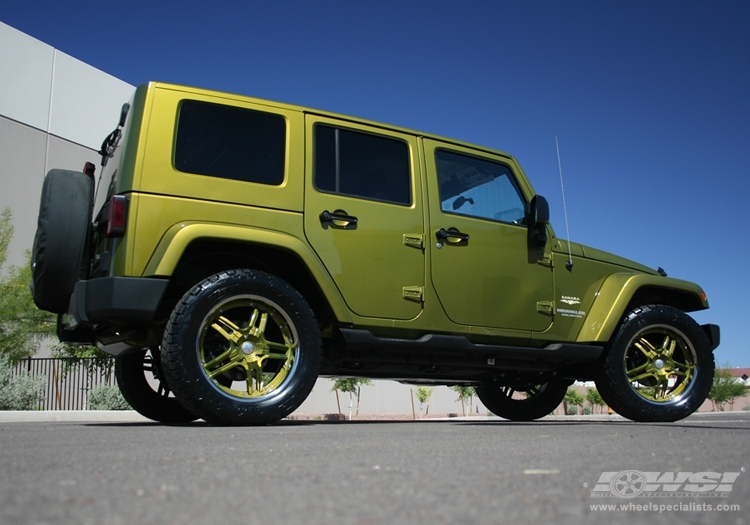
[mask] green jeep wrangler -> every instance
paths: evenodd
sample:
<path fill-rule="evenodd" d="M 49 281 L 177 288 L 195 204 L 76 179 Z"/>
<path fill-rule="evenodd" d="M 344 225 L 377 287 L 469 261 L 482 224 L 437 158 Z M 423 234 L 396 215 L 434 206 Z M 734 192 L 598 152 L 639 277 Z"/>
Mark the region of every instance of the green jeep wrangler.
<path fill-rule="evenodd" d="M 126 400 L 144 416 L 160 422 L 186 422 L 201 418 L 213 424 L 269 424 L 289 415 L 306 399 L 319 375 L 388 379 L 417 384 L 474 386 L 481 401 L 495 414 L 513 420 L 533 420 L 553 412 L 574 380 L 594 380 L 604 400 L 617 412 L 636 421 L 673 421 L 688 416 L 702 404 L 711 388 L 720 329 L 715 325 L 699 325 L 685 313 L 709 308 L 702 288 L 620 257 L 557 238 L 549 222 L 548 202 L 534 191 L 514 157 L 484 147 L 355 118 L 270 101 L 162 83 L 141 85 L 123 109 L 117 128 L 103 141 L 99 174 L 91 162 L 81 172 L 53 169 L 45 177 L 33 254 L 33 296 L 38 307 L 58 314 L 58 339 L 75 344 L 94 344 L 116 358 L 116 378 Z"/>

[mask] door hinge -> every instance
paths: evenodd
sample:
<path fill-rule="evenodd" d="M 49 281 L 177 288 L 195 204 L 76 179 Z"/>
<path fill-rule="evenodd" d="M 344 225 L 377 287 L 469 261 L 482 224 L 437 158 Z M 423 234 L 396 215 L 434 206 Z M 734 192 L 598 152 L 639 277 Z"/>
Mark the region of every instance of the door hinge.
<path fill-rule="evenodd" d="M 553 264 L 553 259 L 551 254 L 545 254 L 542 258 L 538 260 L 538 264 L 552 268 L 553 268 L 554 262 Z"/>
<path fill-rule="evenodd" d="M 554 301 L 537 301 L 537 312 L 546 315 L 550 315 L 550 316 L 554 315 Z"/>
<path fill-rule="evenodd" d="M 420 286 L 408 286 L 402 288 L 403 298 L 405 299 L 417 302 L 422 302 L 423 298 L 424 288 Z"/>
<path fill-rule="evenodd" d="M 403 234 L 403 243 L 407 246 L 416 247 L 414 248 L 424 249 L 424 234 Z"/>

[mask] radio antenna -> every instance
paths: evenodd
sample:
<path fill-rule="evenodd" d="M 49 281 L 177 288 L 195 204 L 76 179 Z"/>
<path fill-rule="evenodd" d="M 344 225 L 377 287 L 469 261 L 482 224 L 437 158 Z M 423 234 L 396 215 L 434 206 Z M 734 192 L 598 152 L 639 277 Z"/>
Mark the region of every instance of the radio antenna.
<path fill-rule="evenodd" d="M 566 230 L 568 251 L 569 258 L 565 266 L 568 271 L 572 271 L 573 267 L 572 253 L 571 246 L 566 205 L 566 201 L 565 197 L 563 179 L 559 145 L 557 136 L 555 136 L 556 147 L 560 180 L 563 203 L 564 214 Z"/>

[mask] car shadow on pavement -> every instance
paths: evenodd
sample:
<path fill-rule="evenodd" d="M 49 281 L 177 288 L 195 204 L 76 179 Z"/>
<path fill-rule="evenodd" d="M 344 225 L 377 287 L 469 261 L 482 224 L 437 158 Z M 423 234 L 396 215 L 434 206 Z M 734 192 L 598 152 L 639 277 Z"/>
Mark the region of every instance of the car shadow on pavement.
<path fill-rule="evenodd" d="M 688 421 L 656 423 L 644 423 L 625 420 L 609 421 L 541 421 L 521 422 L 495 418 L 488 420 L 470 421 L 458 419 L 384 420 L 283 420 L 273 424 L 253 426 L 248 428 L 273 428 L 327 426 L 335 425 L 346 426 L 407 425 L 442 425 L 477 426 L 526 427 L 565 427 L 584 426 L 589 427 L 610 426 L 640 428 L 653 427 L 678 428 L 694 430 L 731 430 L 750 431 L 750 419 L 741 419 L 718 422 Z M 200 420 L 191 423 L 171 424 L 147 421 L 131 422 L 86 422 L 85 426 L 132 428 L 142 427 L 146 428 L 161 427 L 189 428 L 193 429 L 210 428 L 223 428 L 223 425 L 213 425 Z M 243 428 L 238 426 L 225 426 L 229 428 Z"/>

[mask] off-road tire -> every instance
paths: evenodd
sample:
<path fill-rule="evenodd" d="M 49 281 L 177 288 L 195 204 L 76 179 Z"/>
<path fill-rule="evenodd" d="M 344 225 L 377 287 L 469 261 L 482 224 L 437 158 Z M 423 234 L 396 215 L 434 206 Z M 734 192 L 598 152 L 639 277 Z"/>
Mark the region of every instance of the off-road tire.
<path fill-rule="evenodd" d="M 115 376 L 121 393 L 130 406 L 140 414 L 155 421 L 163 423 L 187 423 L 199 418 L 183 406 L 178 399 L 170 395 L 170 391 L 160 374 L 161 361 L 159 349 L 148 349 L 115 358 Z"/>
<path fill-rule="evenodd" d="M 626 316 L 605 352 L 601 365 L 597 371 L 596 386 L 603 399 L 614 411 L 631 420 L 646 422 L 670 422 L 684 418 L 696 411 L 706 399 L 712 385 L 714 372 L 714 357 L 708 337 L 697 323 L 685 313 L 672 307 L 661 305 L 637 307 Z"/>
<path fill-rule="evenodd" d="M 489 385 L 477 386 L 475 390 L 480 400 L 491 412 L 500 417 L 514 421 L 531 421 L 549 415 L 560 405 L 567 391 L 570 382 L 560 379 L 553 379 L 548 382 L 540 385 L 530 385 L 513 387 L 509 386 Z M 525 394 L 526 398 L 513 397 L 516 392 Z"/>
<path fill-rule="evenodd" d="M 273 423 L 292 413 L 307 398 L 318 376 L 321 357 L 320 331 L 313 312 L 303 297 L 285 281 L 264 272 L 244 269 L 236 269 L 213 275 L 192 288 L 176 305 L 166 327 L 162 348 L 162 363 L 167 382 L 176 395 L 191 411 L 210 423 L 222 425 L 260 425 Z"/>
<path fill-rule="evenodd" d="M 93 179 L 84 173 L 67 170 L 53 169 L 45 177 L 42 190 L 37 229 L 32 250 L 32 293 L 35 304 L 41 309 L 56 313 L 64 313 L 68 310 L 69 301 L 77 281 L 85 277 L 86 269 L 83 263 L 87 252 L 91 225 L 91 213 L 93 197 Z"/>

